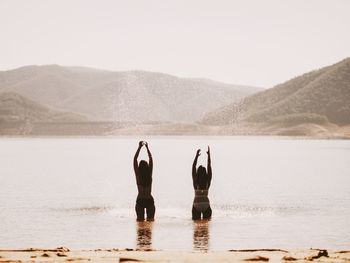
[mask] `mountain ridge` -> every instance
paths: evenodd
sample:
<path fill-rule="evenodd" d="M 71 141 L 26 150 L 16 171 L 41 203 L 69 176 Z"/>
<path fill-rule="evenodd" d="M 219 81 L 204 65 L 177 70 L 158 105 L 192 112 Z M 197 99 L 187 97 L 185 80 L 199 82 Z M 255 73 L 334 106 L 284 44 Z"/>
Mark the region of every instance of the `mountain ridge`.
<path fill-rule="evenodd" d="M 82 116 L 72 113 L 68 112 L 64 112 L 49 108 L 43 105 L 37 103 L 23 96 L 13 92 L 0 92 L 0 120 L 3 122 L 11 122 L 15 121 L 24 122 L 48 122 L 52 121 L 54 122 L 61 121 L 66 122 L 85 121 L 86 119 Z"/>
<path fill-rule="evenodd" d="M 216 125 L 221 125 L 232 124 L 243 121 L 248 122 L 257 123 L 274 121 L 275 118 L 289 117 L 288 115 L 316 114 L 321 116 L 325 116 L 329 121 L 339 125 L 345 125 L 350 123 L 350 93 L 350 58 L 347 58 L 337 63 L 317 70 L 309 72 L 291 79 L 272 88 L 246 97 L 241 100 L 222 107 L 208 114 L 202 119 L 201 123 Z"/>
<path fill-rule="evenodd" d="M 231 101 L 239 99 L 260 89 L 241 85 L 235 85 L 212 81 L 178 77 L 168 74 L 138 70 L 126 71 L 109 71 L 77 66 L 71 67 L 64 67 L 54 64 L 41 66 L 27 66 L 9 71 L 0 71 L 0 91 L 15 92 L 41 104 L 64 111 L 74 112 L 86 116 L 93 121 L 114 121 L 139 122 L 143 120 L 147 122 L 152 121 L 191 122 L 201 119 L 205 113 Z"/>

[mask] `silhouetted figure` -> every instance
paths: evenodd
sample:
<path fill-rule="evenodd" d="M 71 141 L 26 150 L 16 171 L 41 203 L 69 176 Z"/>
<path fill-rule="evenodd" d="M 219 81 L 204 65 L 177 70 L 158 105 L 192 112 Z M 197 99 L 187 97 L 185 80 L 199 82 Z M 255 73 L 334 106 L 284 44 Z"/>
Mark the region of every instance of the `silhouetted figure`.
<path fill-rule="evenodd" d="M 151 250 L 152 248 L 152 226 L 153 222 L 145 221 L 138 221 L 137 224 L 137 249 L 140 250 Z"/>
<path fill-rule="evenodd" d="M 197 162 L 198 158 L 200 154 L 200 149 L 198 149 L 193 163 L 192 169 L 192 173 L 193 185 L 195 192 L 195 197 L 193 202 L 192 213 L 192 219 L 195 220 L 201 219 L 202 215 L 204 219 L 211 219 L 212 212 L 208 196 L 208 192 L 210 185 L 212 177 L 210 150 L 208 145 L 208 149 L 207 153 L 208 157 L 207 166 L 207 171 L 201 164 L 196 170 Z"/>
<path fill-rule="evenodd" d="M 138 190 L 138 194 L 135 208 L 137 216 L 137 220 L 144 220 L 145 216 L 145 209 L 147 216 L 147 220 L 153 220 L 155 212 L 154 200 L 151 194 L 152 182 L 153 159 L 150 150 L 149 150 L 147 142 L 140 141 L 139 146 L 135 154 L 134 159 L 134 168 Z M 145 145 L 149 158 L 148 164 L 145 160 L 141 160 L 139 164 L 137 160 L 140 151 L 143 145 Z"/>
<path fill-rule="evenodd" d="M 204 252 L 208 251 L 209 247 L 209 220 L 195 220 L 197 221 L 193 221 L 193 250 L 198 251 Z"/>

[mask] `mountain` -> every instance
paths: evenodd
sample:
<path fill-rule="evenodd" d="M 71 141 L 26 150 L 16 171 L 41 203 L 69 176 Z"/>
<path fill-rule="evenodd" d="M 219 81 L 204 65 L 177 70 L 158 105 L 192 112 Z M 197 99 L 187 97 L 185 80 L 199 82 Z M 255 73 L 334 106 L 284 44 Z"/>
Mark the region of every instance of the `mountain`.
<path fill-rule="evenodd" d="M 246 97 L 239 101 L 220 108 L 209 113 L 202 119 L 201 123 L 209 125 L 223 125 L 245 123 L 265 123 L 282 126 L 295 125 L 305 123 L 324 124 L 328 122 L 333 123 L 340 126 L 350 124 L 350 57 L 338 63 L 313 71 L 292 79 L 267 90 Z"/>
<path fill-rule="evenodd" d="M 0 94 L 0 126 L 5 125 L 5 123 L 22 122 L 26 122 L 30 123 L 37 122 L 72 122 L 81 121 L 85 119 L 81 116 L 75 114 L 67 112 L 61 112 L 56 110 L 50 109 L 47 107 L 39 104 L 18 94 L 11 92 L 4 92 Z"/>
<path fill-rule="evenodd" d="M 101 74 L 100 71 L 91 70 L 87 73 L 79 68 L 67 68 L 56 65 L 50 65 L 46 66 L 26 66 L 14 70 L 4 71 L 0 71 L 0 91 L 5 91 L 14 92 L 27 97 L 41 104 L 53 107 L 65 100 L 90 88 L 103 83 L 105 74 Z"/>
<path fill-rule="evenodd" d="M 59 109 L 63 111 L 75 112 L 85 116 L 92 121 L 155 122 L 175 122 L 190 123 L 201 119 L 207 113 L 221 106 L 240 99 L 262 89 L 251 87 L 226 84 L 204 79 L 197 79 L 179 78 L 171 75 L 153 72 L 135 71 L 116 72 L 82 67 L 64 67 L 56 65 L 48 65 L 44 66 L 28 66 L 13 70 L 0 72 L 0 91 L 15 92 L 43 105 Z"/>

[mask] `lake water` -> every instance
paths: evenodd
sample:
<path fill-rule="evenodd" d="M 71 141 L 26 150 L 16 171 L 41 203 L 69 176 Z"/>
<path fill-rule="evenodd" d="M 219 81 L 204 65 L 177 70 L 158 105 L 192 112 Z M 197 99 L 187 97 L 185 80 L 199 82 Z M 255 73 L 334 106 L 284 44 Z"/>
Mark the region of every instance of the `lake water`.
<path fill-rule="evenodd" d="M 350 248 L 350 141 L 334 140 L 301 140 L 260 137 L 158 137 L 143 138 L 129 137 L 107 138 L 68 138 L 0 139 L 0 248 L 50 247 L 65 246 L 71 248 L 144 248 L 179 250 L 219 250 L 249 248 L 325 248 L 346 249 Z M 134 208 L 137 192 L 132 163 L 139 139 L 147 139 L 154 157 L 153 191 L 156 207 L 156 220 L 151 223 L 136 223 Z M 194 195 L 192 185 L 191 168 L 196 149 L 204 149 L 198 164 L 206 164 L 205 146 L 211 145 L 213 177 L 209 195 L 214 215 L 210 222 L 191 222 L 191 208 Z M 144 150 L 140 157 L 147 158 Z"/>

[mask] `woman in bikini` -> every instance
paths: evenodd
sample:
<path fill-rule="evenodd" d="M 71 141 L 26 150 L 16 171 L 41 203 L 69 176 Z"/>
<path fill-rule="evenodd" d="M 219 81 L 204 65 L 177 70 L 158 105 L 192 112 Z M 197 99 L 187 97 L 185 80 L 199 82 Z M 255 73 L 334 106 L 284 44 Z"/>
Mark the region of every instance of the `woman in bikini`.
<path fill-rule="evenodd" d="M 211 219 L 212 212 L 208 196 L 208 193 L 212 177 L 211 161 L 210 154 L 210 149 L 208 145 L 208 149 L 207 153 L 208 157 L 207 165 L 207 169 L 201 165 L 196 170 L 197 162 L 201 150 L 199 149 L 196 154 L 193 164 L 192 169 L 192 173 L 193 185 L 195 192 L 195 197 L 193 202 L 192 213 L 192 220 L 198 220 L 202 218 L 205 219 Z"/>
<path fill-rule="evenodd" d="M 140 141 L 139 146 L 135 154 L 133 163 L 136 179 L 138 190 L 138 194 L 135 207 L 136 212 L 138 221 L 143 221 L 145 218 L 145 211 L 146 209 L 147 220 L 154 220 L 155 210 L 154 200 L 151 194 L 152 184 L 152 179 L 153 161 L 151 153 L 148 146 L 148 142 Z M 141 160 L 139 165 L 137 159 L 142 146 L 145 146 L 148 154 L 149 160 L 148 164 L 145 160 Z"/>

